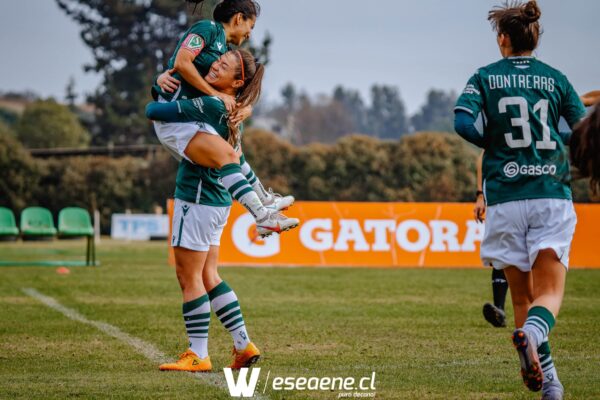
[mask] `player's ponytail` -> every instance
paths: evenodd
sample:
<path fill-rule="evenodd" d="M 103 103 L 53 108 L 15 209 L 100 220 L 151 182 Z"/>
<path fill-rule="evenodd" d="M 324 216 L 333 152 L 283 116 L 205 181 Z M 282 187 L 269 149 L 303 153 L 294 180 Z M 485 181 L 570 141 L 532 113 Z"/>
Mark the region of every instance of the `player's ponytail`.
<path fill-rule="evenodd" d="M 256 1 L 250 0 L 224 0 L 215 7 L 213 14 L 213 19 L 218 22 L 227 23 L 237 14 L 241 13 L 244 19 L 257 18 L 260 13 L 260 6 Z"/>
<path fill-rule="evenodd" d="M 578 169 L 579 176 L 583 178 L 590 178 L 590 187 L 593 194 L 596 195 L 600 192 L 600 103 L 596 104 L 592 113 L 578 124 L 574 129 L 570 143 L 570 150 L 571 164 Z"/>
<path fill-rule="evenodd" d="M 264 74 L 264 66 L 256 61 L 253 55 L 249 51 L 242 49 L 232 51 L 236 54 L 239 61 L 240 61 L 236 72 L 236 79 L 240 79 L 244 81 L 244 85 L 238 90 L 237 100 L 238 106 L 235 110 L 253 105 L 259 100 L 262 87 L 262 81 Z M 239 128 L 230 122 L 228 124 L 230 132 L 228 143 L 235 147 L 239 140 Z"/>
<path fill-rule="evenodd" d="M 488 19 L 491 23 L 494 30 L 499 34 L 504 34 L 510 37 L 513 53 L 518 54 L 523 52 L 532 51 L 536 49 L 542 32 L 539 21 L 541 14 L 540 8 L 535 0 L 531 0 L 525 3 L 517 1 L 508 1 L 502 6 L 493 8 L 488 14 Z"/>

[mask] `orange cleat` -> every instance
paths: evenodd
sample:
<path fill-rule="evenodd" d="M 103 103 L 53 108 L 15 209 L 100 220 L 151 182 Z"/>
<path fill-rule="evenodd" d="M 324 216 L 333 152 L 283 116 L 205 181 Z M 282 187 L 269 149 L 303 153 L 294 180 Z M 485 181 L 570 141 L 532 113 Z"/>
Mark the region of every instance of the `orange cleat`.
<path fill-rule="evenodd" d="M 258 348 L 251 342 L 250 342 L 244 350 L 238 351 L 234 346 L 232 353 L 234 356 L 233 362 L 230 366 L 231 369 L 237 370 L 243 368 L 248 368 L 259 360 L 260 356 L 260 352 Z"/>
<path fill-rule="evenodd" d="M 180 355 L 179 360 L 173 363 L 169 363 L 161 364 L 158 368 L 162 371 L 176 371 L 199 372 L 210 372 L 212 369 L 212 365 L 209 357 L 202 359 L 197 356 L 192 350 L 188 350 Z"/>

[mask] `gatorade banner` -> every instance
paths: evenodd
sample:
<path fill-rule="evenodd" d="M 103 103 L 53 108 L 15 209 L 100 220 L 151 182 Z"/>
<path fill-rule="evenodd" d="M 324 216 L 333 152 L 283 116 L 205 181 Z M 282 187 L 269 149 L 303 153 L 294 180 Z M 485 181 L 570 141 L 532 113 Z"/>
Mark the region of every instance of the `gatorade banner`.
<path fill-rule="evenodd" d="M 473 205 L 469 203 L 365 203 L 343 202 L 298 202 L 285 214 L 301 219 L 301 226 L 280 235 L 275 234 L 264 240 L 258 238 L 253 218 L 236 202 L 232 208 L 230 217 L 221 239 L 220 265 L 251 266 L 378 267 L 431 267 L 435 268 L 454 267 L 482 267 L 479 255 L 480 245 L 486 226 L 473 220 Z M 600 268 L 600 259 L 593 248 L 600 235 L 600 205 L 576 205 L 578 222 L 571 252 L 571 267 Z"/>

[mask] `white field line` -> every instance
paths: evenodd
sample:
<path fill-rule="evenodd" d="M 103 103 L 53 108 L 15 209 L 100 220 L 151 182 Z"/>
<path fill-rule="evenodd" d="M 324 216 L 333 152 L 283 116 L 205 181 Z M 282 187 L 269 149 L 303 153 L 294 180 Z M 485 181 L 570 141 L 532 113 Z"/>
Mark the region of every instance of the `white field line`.
<path fill-rule="evenodd" d="M 163 363 L 169 361 L 169 357 L 152 344 L 141 339 L 124 332 L 117 327 L 104 322 L 98 321 L 90 320 L 75 310 L 64 306 L 52 297 L 47 296 L 32 288 L 22 288 L 22 291 L 29 296 L 39 301 L 50 308 L 61 313 L 68 318 L 77 322 L 94 327 L 100 331 L 128 345 L 151 361 L 157 364 Z M 227 384 L 223 376 L 217 373 L 186 373 L 190 376 L 197 379 L 203 383 L 212 386 L 220 388 L 228 392 Z M 255 394 L 254 399 L 261 400 L 265 400 L 269 398 L 259 394 Z"/>

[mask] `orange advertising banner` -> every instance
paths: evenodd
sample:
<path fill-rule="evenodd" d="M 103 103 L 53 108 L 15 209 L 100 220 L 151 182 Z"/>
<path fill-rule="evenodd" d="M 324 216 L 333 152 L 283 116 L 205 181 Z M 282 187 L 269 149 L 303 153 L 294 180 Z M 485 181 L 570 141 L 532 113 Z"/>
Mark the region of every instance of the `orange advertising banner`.
<path fill-rule="evenodd" d="M 281 235 L 274 234 L 263 240 L 257 237 L 253 218 L 236 202 L 232 208 L 230 218 L 221 238 L 220 265 L 253 266 L 281 266 L 406 267 L 480 267 L 479 248 L 486 226 L 473 220 L 473 205 L 466 203 L 366 203 L 344 202 L 298 202 L 285 214 L 301 219 L 301 226 Z M 600 258 L 595 248 L 600 238 L 600 205 L 578 205 L 576 207 L 578 222 L 571 254 L 571 266 L 576 267 L 600 268 Z"/>

